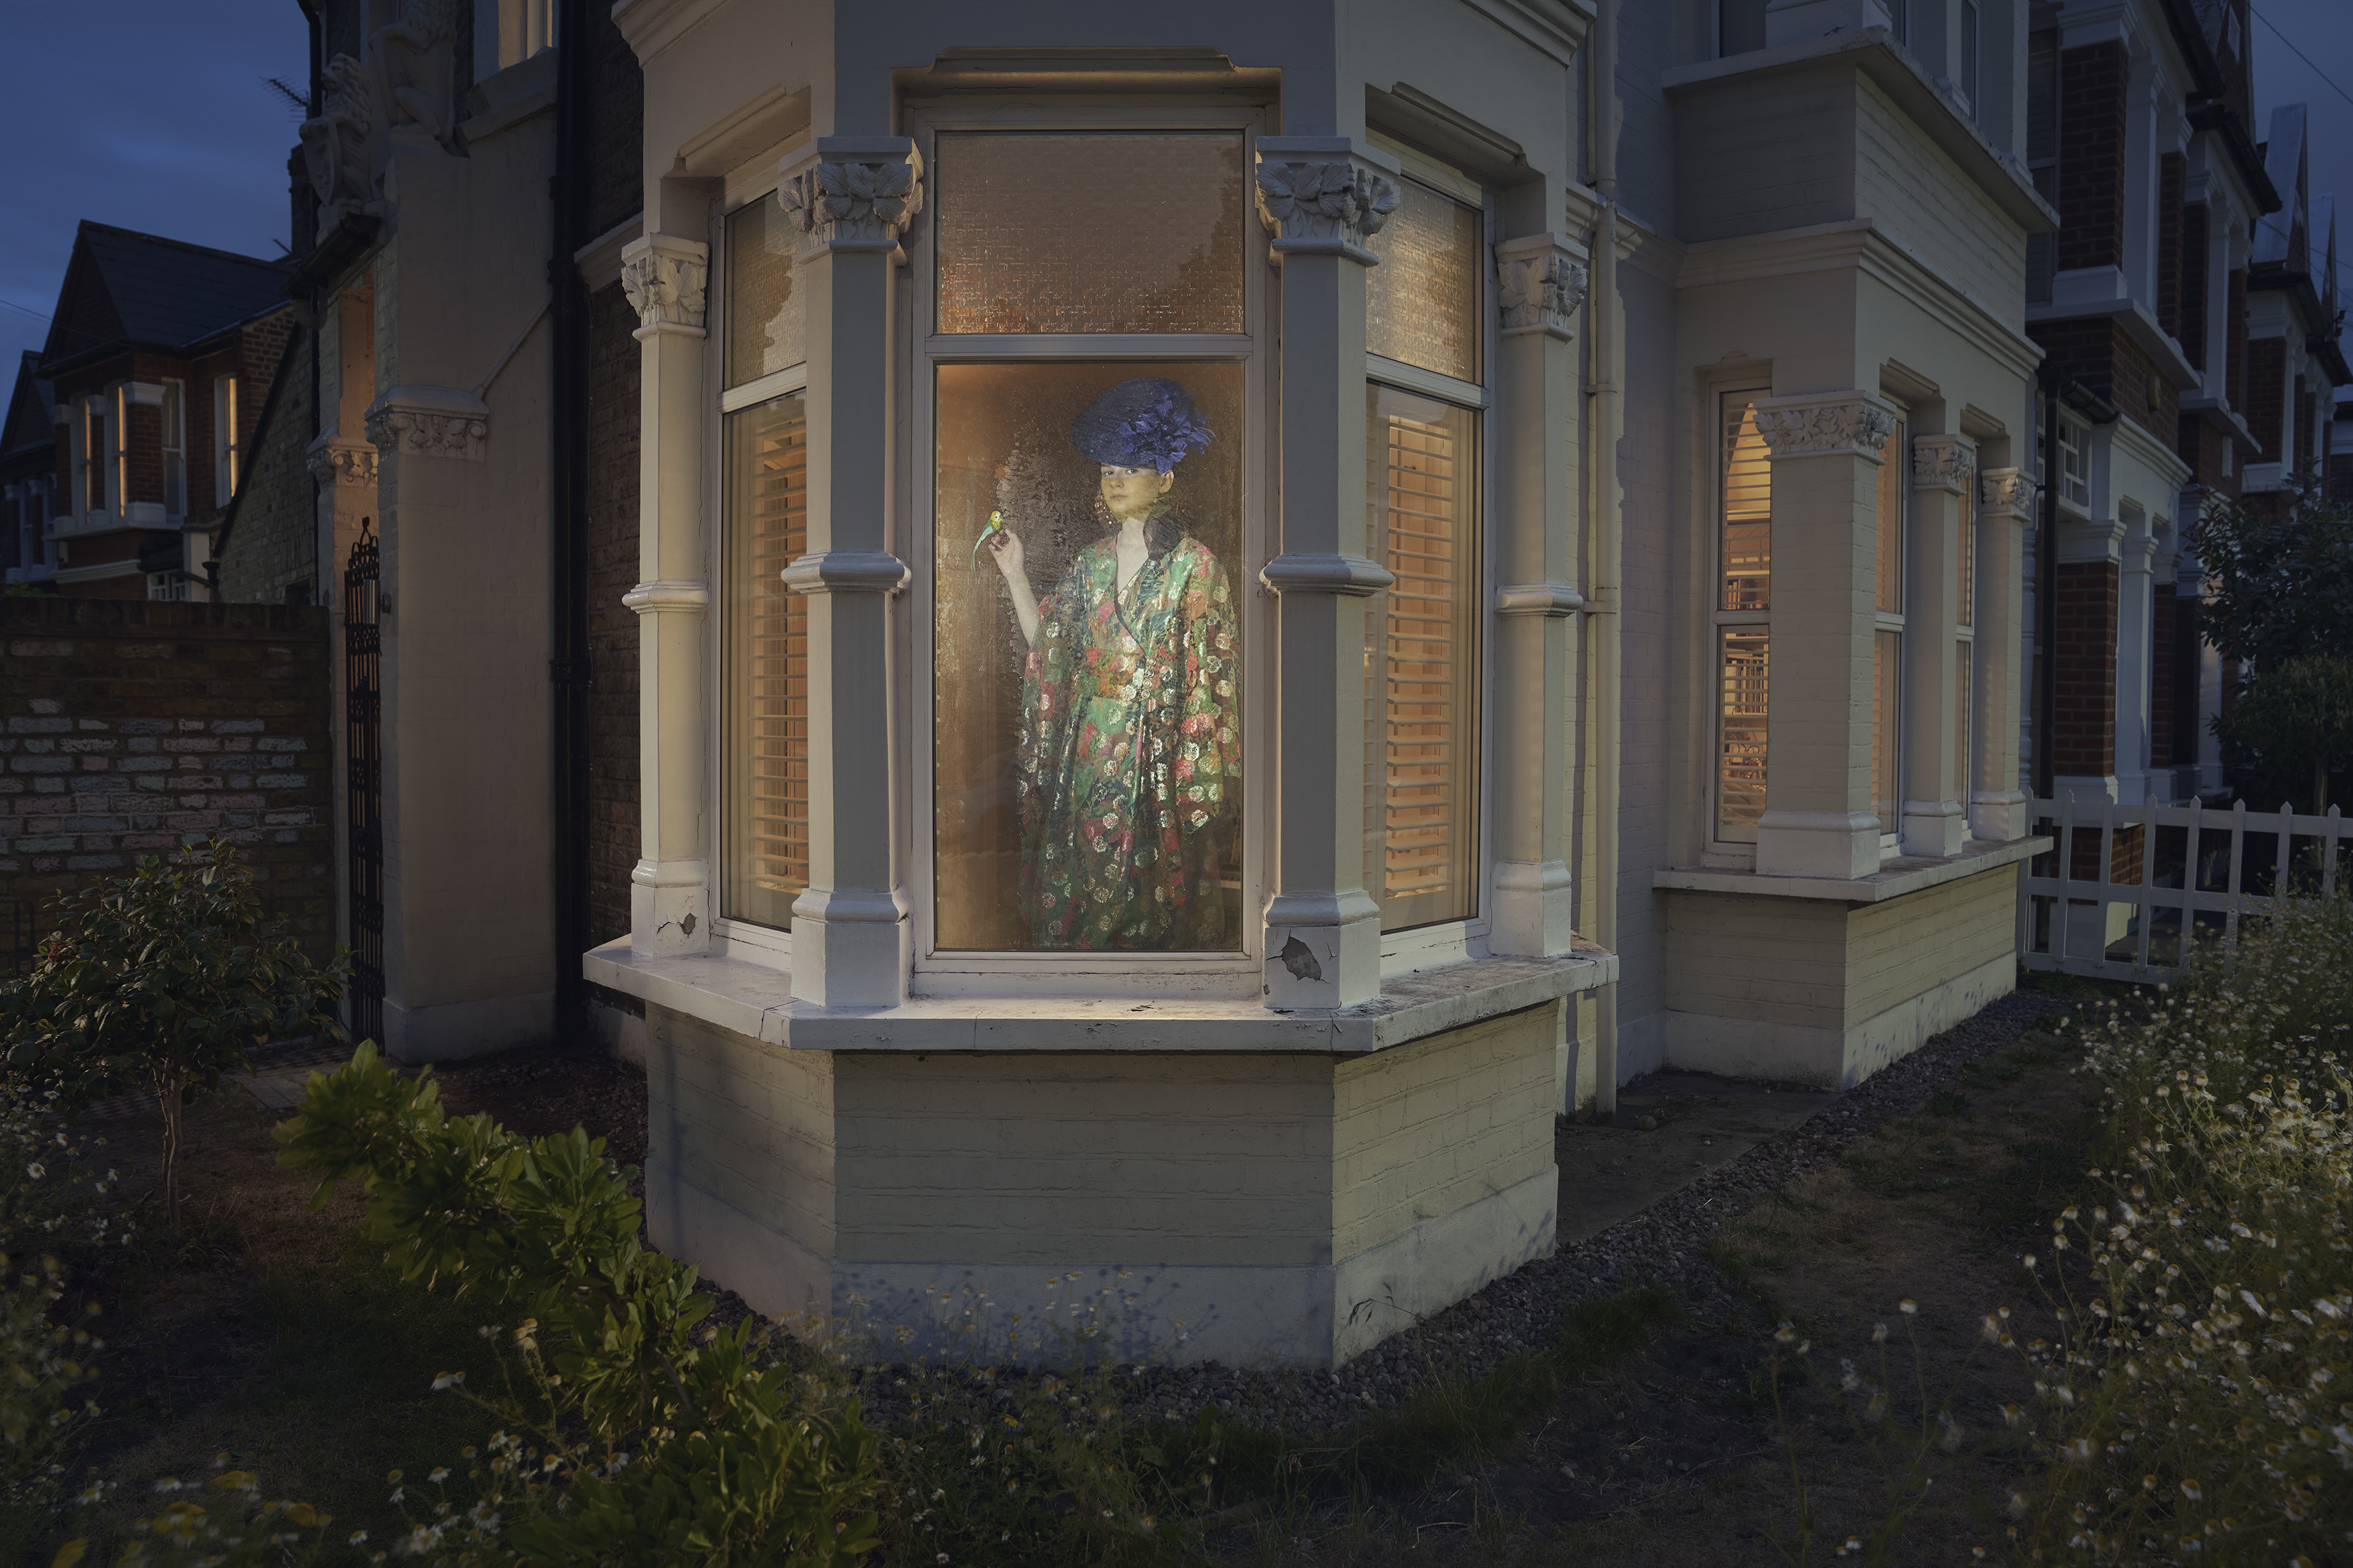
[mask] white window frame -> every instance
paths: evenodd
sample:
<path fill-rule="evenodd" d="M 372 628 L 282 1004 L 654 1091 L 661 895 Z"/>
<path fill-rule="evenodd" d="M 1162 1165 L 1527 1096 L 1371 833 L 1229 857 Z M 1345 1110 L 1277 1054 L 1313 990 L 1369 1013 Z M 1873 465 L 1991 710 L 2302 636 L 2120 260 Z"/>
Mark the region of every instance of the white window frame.
<path fill-rule="evenodd" d="M 75 514 L 78 522 L 87 526 L 112 514 L 112 510 L 100 503 L 108 495 L 110 432 L 111 393 L 93 393 L 78 399 L 77 416 L 73 424 L 74 449 Z"/>
<path fill-rule="evenodd" d="M 1726 502 L 1724 434 L 1726 400 L 1744 397 L 1753 400 L 1773 396 L 1770 379 L 1756 379 L 1751 372 L 1737 379 L 1709 383 L 1704 386 L 1709 419 L 1704 436 L 1707 468 L 1705 576 L 1708 612 L 1703 665 L 1706 671 L 1707 746 L 1703 762 L 1705 775 L 1703 865 L 1753 870 L 1756 842 L 1718 838 L 1722 818 L 1723 690 L 1723 638 L 1726 628 L 1763 627 L 1767 637 L 1768 788 L 1770 765 L 1769 728 L 1773 695 L 1770 671 L 1771 589 L 1764 610 L 1722 608 L 1725 571 L 1723 535 Z"/>
<path fill-rule="evenodd" d="M 1981 121 L 1982 37 L 1982 9 L 1978 0 L 1959 0 L 1957 66 L 1956 76 L 1970 120 L 1974 122 Z"/>
<path fill-rule="evenodd" d="M 234 373 L 215 376 L 213 383 L 214 486 L 216 508 L 227 506 L 235 495 L 242 477 L 239 470 L 244 433 L 239 427 L 237 404 L 238 376 Z"/>
<path fill-rule="evenodd" d="M 166 602 L 185 602 L 190 599 L 189 583 L 185 573 L 175 570 L 146 574 L 146 598 L 151 601 Z"/>
<path fill-rule="evenodd" d="M 132 395 L 129 384 L 117 384 L 111 391 L 107 424 L 107 458 L 112 513 L 126 520 L 129 515 L 129 428 Z"/>
<path fill-rule="evenodd" d="M 185 382 L 175 378 L 163 378 L 164 392 L 159 404 L 160 442 L 164 508 L 167 520 L 177 523 L 187 514 L 187 484 L 186 437 L 187 419 Z M 174 507 L 175 471 L 179 505 Z"/>
<path fill-rule="evenodd" d="M 2091 490 L 2091 429 L 2089 424 L 2063 408 L 2058 411 L 2058 451 L 2060 473 L 2055 477 L 2058 500 L 2082 516 L 2087 515 Z"/>
<path fill-rule="evenodd" d="M 934 995 L 1080 994 L 1120 998 L 1207 996 L 1257 998 L 1263 985 L 1263 927 L 1254 917 L 1270 894 L 1278 737 L 1272 723 L 1278 667 L 1272 595 L 1258 591 L 1257 572 L 1270 556 L 1272 522 L 1265 509 L 1271 479 L 1275 344 L 1271 330 L 1267 238 L 1253 212 L 1245 214 L 1244 331 L 1234 334 L 941 334 L 934 331 L 937 226 L 927 220 L 909 249 L 908 290 L 913 314 L 901 363 L 907 390 L 902 404 L 912 436 L 897 458 L 898 530 L 913 569 L 905 612 L 912 635 L 910 725 L 902 735 L 909 758 L 899 804 L 912 827 L 909 861 L 915 987 Z M 942 364 L 1056 361 L 1240 363 L 1246 384 L 1240 560 L 1229 563 L 1244 654 L 1242 928 L 1238 950 L 1227 952 L 940 952 L 936 936 L 933 704 L 936 700 L 933 629 L 936 606 L 931 570 L 936 447 L 935 370 Z M 1016 105 L 997 101 L 944 102 L 919 111 L 910 128 L 927 169 L 935 167 L 937 139 L 942 132 L 1080 131 L 1124 132 L 1235 130 L 1245 137 L 1245 180 L 1268 117 L 1258 106 L 1188 105 L 1127 109 L 1039 100 Z"/>

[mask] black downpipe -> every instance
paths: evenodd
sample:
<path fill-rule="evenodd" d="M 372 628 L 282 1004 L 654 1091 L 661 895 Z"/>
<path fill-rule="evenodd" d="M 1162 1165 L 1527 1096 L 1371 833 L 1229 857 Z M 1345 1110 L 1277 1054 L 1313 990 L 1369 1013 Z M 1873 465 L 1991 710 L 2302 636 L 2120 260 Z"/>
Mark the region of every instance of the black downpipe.
<path fill-rule="evenodd" d="M 2057 548 L 2058 493 L 2062 481 L 2058 438 L 2059 396 L 2063 377 L 2046 363 L 2038 374 L 2042 399 L 2041 518 L 2037 532 L 2037 643 L 2034 702 L 2035 738 L 2033 784 L 2036 798 L 2053 799 L 2057 604 Z"/>
<path fill-rule="evenodd" d="M 311 429 L 307 436 L 313 442 L 323 427 L 322 383 L 320 323 L 321 290 L 315 283 L 307 290 L 305 302 L 311 314 L 311 339 L 310 352 Z M 308 85 L 308 115 L 314 120 L 322 113 L 324 58 L 323 22 L 314 0 L 301 0 L 308 26 L 310 78 Z M 328 561 L 323 563 L 324 581 L 319 581 L 319 565 L 314 562 L 313 604 L 329 605 L 339 580 L 342 563 L 335 559 L 331 528 Z M 318 241 L 314 214 L 311 236 L 290 236 L 290 243 L 301 243 L 301 258 L 308 258 Z M 217 593 L 217 571 L 208 564 L 208 574 L 213 577 Z M 313 492 L 314 515 L 319 487 L 314 477 Z"/>
<path fill-rule="evenodd" d="M 552 182 L 552 243 L 548 267 L 552 335 L 551 446 L 553 785 L 555 963 L 554 1042 L 561 1048 L 586 1033 L 586 994 L 580 962 L 587 943 L 587 700 L 591 675 L 587 635 L 586 310 L 582 280 L 573 256 L 585 240 L 586 187 L 583 164 L 589 12 L 586 0 L 560 0 L 557 34 L 556 172 Z"/>

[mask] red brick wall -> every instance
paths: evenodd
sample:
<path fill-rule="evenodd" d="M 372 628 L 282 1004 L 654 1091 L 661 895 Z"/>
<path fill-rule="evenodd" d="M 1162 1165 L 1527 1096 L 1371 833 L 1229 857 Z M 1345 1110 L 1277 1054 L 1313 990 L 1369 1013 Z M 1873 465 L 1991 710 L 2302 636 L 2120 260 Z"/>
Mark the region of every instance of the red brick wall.
<path fill-rule="evenodd" d="M 2124 416 L 2143 426 L 2159 444 L 2167 444 L 2177 431 L 2179 392 L 2147 353 L 2121 325 L 2117 318 L 2106 318 L 2103 323 L 2110 331 L 2112 365 L 2109 397 Z"/>
<path fill-rule="evenodd" d="M 2283 460 L 2285 416 L 2284 404 L 2285 347 L 2284 339 L 2274 337 L 2254 340 L 2248 343 L 2245 357 L 2249 384 L 2243 405 L 2252 435 L 2262 446 L 2259 461 L 2273 462 Z"/>
<path fill-rule="evenodd" d="M 637 580 L 639 563 L 638 519 L 640 346 L 632 336 L 638 321 L 617 283 L 590 297 L 588 317 L 588 633 L 593 682 L 588 700 L 589 806 L 588 940 L 597 944 L 629 932 L 630 874 L 642 847 L 638 742 L 638 619 L 620 600 Z"/>
<path fill-rule="evenodd" d="M 2055 698 L 2052 731 L 2053 771 L 2060 775 L 2105 776 L 2113 771 L 2116 714 L 2116 637 L 2119 589 L 2118 566 L 2114 562 L 2062 563 L 2056 570 Z"/>
<path fill-rule="evenodd" d="M 2191 203 L 2183 207 L 2179 251 L 2180 300 L 2179 338 L 2192 366 L 2202 372 L 2207 371 L 2208 206 L 2203 203 Z"/>
<path fill-rule="evenodd" d="M 2185 155 L 2179 152 L 2165 153 L 2159 159 L 2156 269 L 2157 317 L 2161 329 L 2178 340 L 2181 337 L 2182 270 L 2181 258 L 2182 210 L 2185 186 Z"/>
<path fill-rule="evenodd" d="M 2061 160 L 2057 206 L 2063 218 L 2057 242 L 2057 266 L 2060 270 L 2121 265 L 2127 57 L 2122 41 L 2108 41 L 2062 51 L 2059 67 Z"/>
<path fill-rule="evenodd" d="M 587 225 L 592 237 L 606 233 L 642 209 L 642 165 L 643 76 L 636 55 L 613 22 L 608 5 L 589 7 L 594 37 L 586 68 L 587 176 Z"/>
<path fill-rule="evenodd" d="M 2246 269 L 2235 268 L 2228 274 L 2226 300 L 2226 341 L 2225 395 L 2233 408 L 2243 412 L 2246 406 L 2245 374 L 2246 335 Z"/>
<path fill-rule="evenodd" d="M 334 924 L 325 611 L 279 606 L 0 597 L 0 902 L 37 907 L 62 891 L 129 869 L 135 858 L 219 833 L 240 844 L 256 869 L 267 914 L 323 957 L 332 948 Z M 0 943 L 14 927 L 0 921 Z"/>

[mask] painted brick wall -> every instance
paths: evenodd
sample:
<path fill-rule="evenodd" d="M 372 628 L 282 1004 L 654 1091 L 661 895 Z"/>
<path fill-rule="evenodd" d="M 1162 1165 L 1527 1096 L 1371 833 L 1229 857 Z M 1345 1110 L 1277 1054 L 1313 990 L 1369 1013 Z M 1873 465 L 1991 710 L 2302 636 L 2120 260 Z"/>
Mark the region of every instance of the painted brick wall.
<path fill-rule="evenodd" d="M 2243 405 L 2251 432 L 2262 447 L 2259 462 L 2282 461 L 2284 422 L 2285 344 L 2283 338 L 2269 337 L 2250 341 L 2245 351 L 2248 388 Z"/>
<path fill-rule="evenodd" d="M 325 957 L 334 932 L 324 611 L 278 606 L 42 597 L 0 599 L 0 900 L 37 908 L 60 892 L 130 869 L 135 859 L 220 833 L 245 847 L 269 917 Z"/>
<path fill-rule="evenodd" d="M 2062 51 L 2059 68 L 2061 161 L 2057 205 L 2063 219 L 2057 244 L 2059 270 L 2121 265 L 2124 214 L 2126 60 L 2126 47 L 2121 41 L 2109 41 Z"/>
<path fill-rule="evenodd" d="M 2115 734 L 2118 569 L 2115 562 L 2062 563 L 2057 567 L 2055 584 L 2057 625 L 2052 751 L 2054 772 L 2061 775 L 2104 777 L 2112 771 Z"/>
<path fill-rule="evenodd" d="M 630 918 L 630 874 L 641 848 L 638 708 L 639 669 L 638 617 L 620 602 L 638 576 L 639 346 L 632 335 L 638 321 L 618 284 L 593 295 L 588 310 L 588 638 L 594 680 L 588 700 L 588 941 L 597 944 L 628 933 Z"/>
<path fill-rule="evenodd" d="M 236 502 L 236 520 L 224 542 L 217 570 L 221 600 L 236 603 L 285 603 L 289 587 L 299 589 L 306 603 L 324 603 L 324 585 L 318 583 L 318 532 L 315 483 L 307 468 L 307 450 L 313 435 L 311 355 L 316 339 L 306 333 L 293 342 L 271 369 L 279 389 L 264 428 L 255 433 L 246 458 L 242 491 Z"/>

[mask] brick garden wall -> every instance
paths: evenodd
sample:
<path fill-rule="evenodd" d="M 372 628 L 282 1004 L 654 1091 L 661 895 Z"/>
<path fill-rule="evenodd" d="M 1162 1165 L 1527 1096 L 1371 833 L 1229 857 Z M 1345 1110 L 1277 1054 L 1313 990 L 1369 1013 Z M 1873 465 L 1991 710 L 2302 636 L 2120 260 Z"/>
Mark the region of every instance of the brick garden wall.
<path fill-rule="evenodd" d="M 19 947 L 26 927 L 47 928 L 39 910 L 61 892 L 129 870 L 135 861 L 218 833 L 243 846 L 269 918 L 324 958 L 336 934 L 325 611 L 317 608 L 47 597 L 0 599 L 0 949 Z"/>

